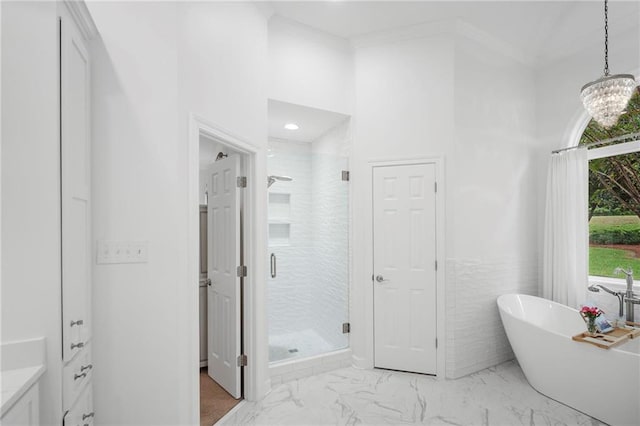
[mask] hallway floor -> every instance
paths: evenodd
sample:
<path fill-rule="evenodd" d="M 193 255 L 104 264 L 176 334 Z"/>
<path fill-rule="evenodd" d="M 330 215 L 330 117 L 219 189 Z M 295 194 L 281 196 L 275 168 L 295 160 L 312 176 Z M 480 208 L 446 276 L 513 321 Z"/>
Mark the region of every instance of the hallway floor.
<path fill-rule="evenodd" d="M 440 381 L 430 376 L 382 370 L 362 370 L 347 368 L 278 385 L 260 402 L 246 402 L 234 413 L 219 424 L 223 425 L 330 425 L 381 424 L 480 425 L 512 426 L 519 425 L 579 425 L 598 426 L 602 423 L 536 392 L 527 382 L 518 364 L 513 360 L 457 380 Z"/>
<path fill-rule="evenodd" d="M 211 426 L 223 417 L 229 411 L 241 401 L 235 399 L 230 395 L 219 385 L 212 379 L 208 376 L 206 367 L 200 369 L 200 422 L 201 426 Z"/>

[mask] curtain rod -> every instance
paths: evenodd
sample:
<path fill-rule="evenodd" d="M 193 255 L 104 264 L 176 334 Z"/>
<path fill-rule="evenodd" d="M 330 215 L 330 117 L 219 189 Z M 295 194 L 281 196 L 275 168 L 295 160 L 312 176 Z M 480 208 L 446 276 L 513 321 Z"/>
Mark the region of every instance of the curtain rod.
<path fill-rule="evenodd" d="M 601 145 L 610 143 L 615 142 L 627 141 L 627 140 L 631 141 L 640 140 L 640 132 L 638 132 L 604 140 L 600 141 L 591 142 L 586 144 L 555 150 L 552 151 L 552 154 L 555 154 L 575 149 L 582 148 L 587 148 L 587 149 Z"/>

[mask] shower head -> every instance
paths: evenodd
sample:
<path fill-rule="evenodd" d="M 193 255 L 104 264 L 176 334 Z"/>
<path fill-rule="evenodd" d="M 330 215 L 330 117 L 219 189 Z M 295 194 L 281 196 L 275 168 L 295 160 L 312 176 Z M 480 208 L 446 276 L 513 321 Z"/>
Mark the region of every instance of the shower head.
<path fill-rule="evenodd" d="M 288 176 L 281 176 L 275 175 L 271 175 L 269 176 L 268 177 L 268 187 L 269 187 L 274 183 L 277 181 L 293 181 L 293 178 Z"/>

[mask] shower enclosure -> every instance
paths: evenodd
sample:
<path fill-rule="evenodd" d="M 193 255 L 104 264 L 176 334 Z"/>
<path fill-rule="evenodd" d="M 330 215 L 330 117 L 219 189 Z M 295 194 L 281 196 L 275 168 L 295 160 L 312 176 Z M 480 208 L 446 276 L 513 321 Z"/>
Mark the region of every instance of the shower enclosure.
<path fill-rule="evenodd" d="M 269 359 L 271 363 L 296 360 L 348 348 L 349 261 L 349 184 L 343 171 L 348 170 L 348 120 L 311 142 L 301 142 L 271 138 L 267 166 L 269 233 L 268 319 L 269 323 Z"/>

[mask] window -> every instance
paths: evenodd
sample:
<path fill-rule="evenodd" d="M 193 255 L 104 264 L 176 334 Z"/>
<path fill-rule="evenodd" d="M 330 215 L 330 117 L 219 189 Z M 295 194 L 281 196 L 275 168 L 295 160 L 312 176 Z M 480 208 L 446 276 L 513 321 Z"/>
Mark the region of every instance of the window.
<path fill-rule="evenodd" d="M 621 278 L 613 273 L 616 267 L 632 268 L 640 277 L 640 137 L 631 142 L 620 142 L 601 146 L 589 150 L 589 276 Z M 615 126 L 606 130 L 592 120 L 588 125 L 581 138 L 580 145 L 631 134 L 640 133 L 640 92 L 636 92 L 632 98 L 626 112 Z"/>

